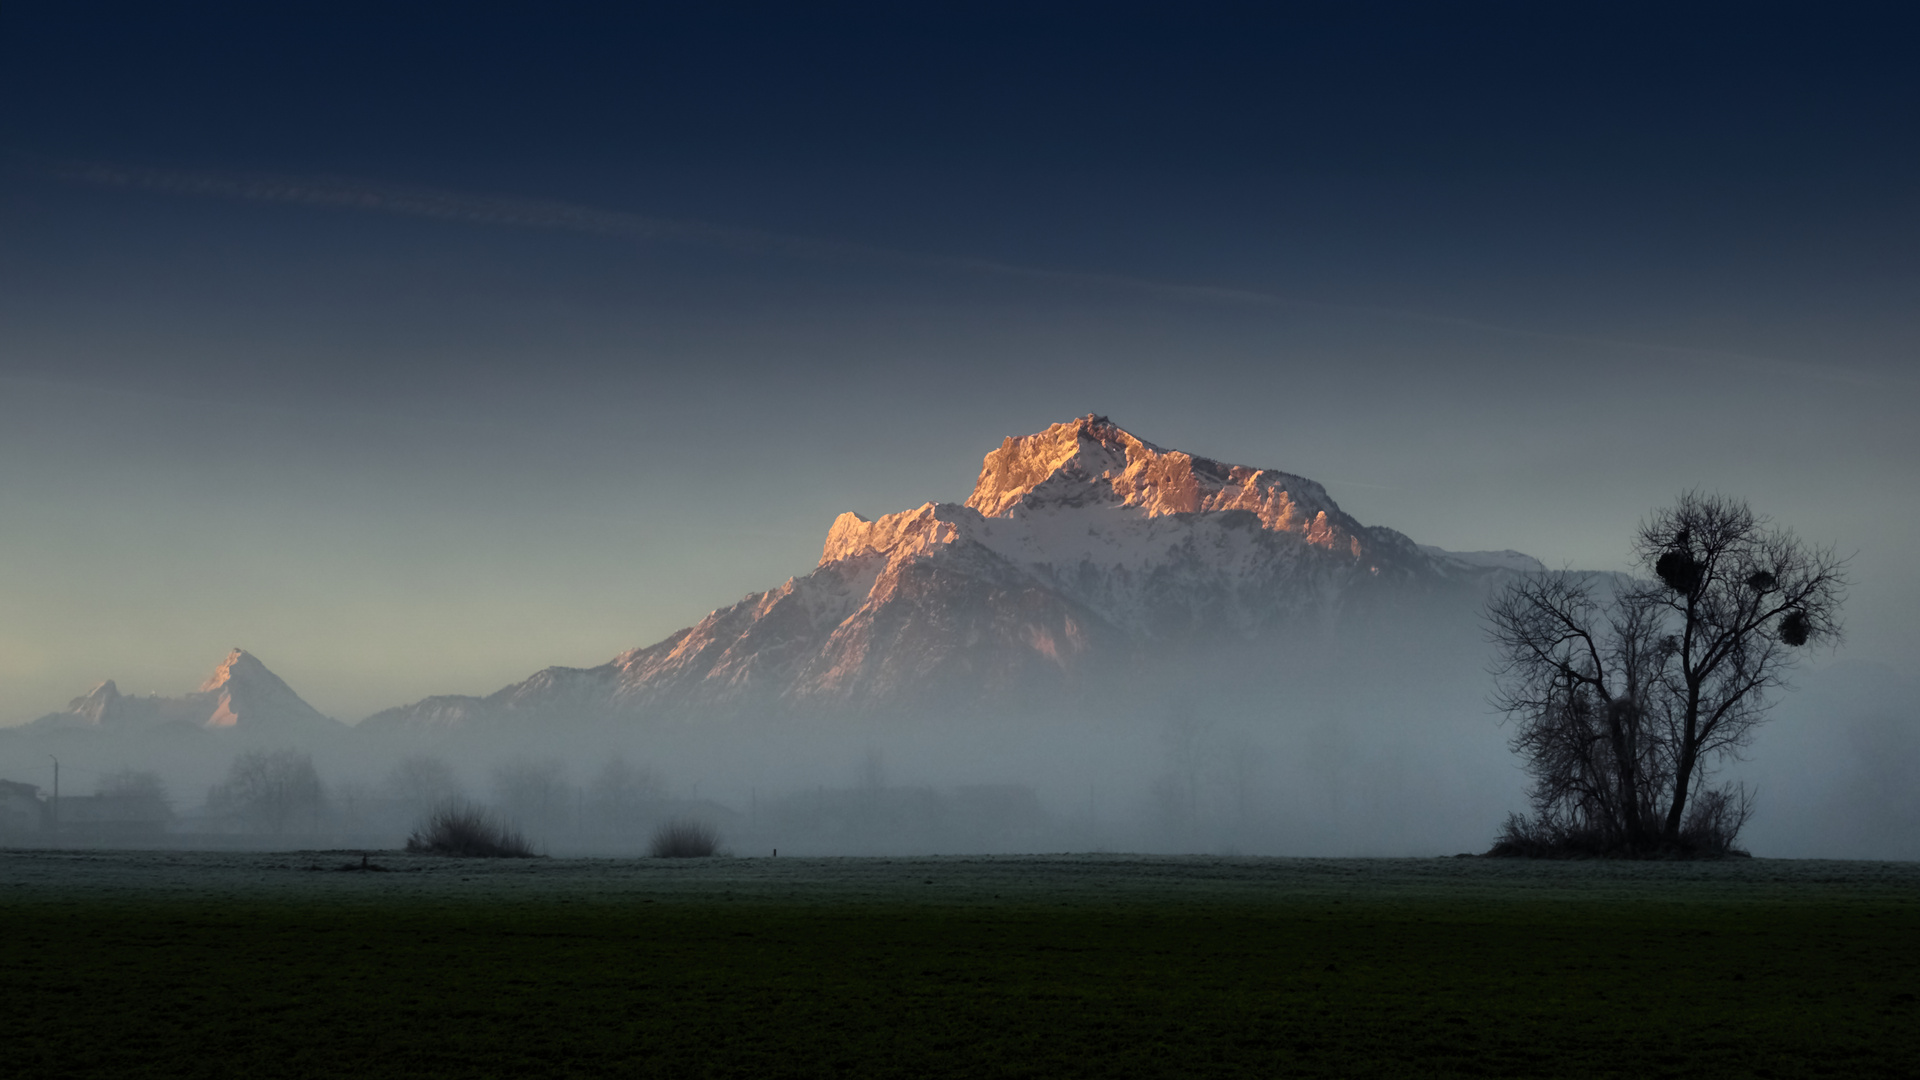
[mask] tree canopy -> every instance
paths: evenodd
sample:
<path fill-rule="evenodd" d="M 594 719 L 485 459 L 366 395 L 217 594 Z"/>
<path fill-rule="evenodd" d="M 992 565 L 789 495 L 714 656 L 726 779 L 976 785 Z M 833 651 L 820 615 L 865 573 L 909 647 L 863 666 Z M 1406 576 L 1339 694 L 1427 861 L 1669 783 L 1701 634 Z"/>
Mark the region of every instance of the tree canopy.
<path fill-rule="evenodd" d="M 315 814 L 325 803 L 324 789 L 309 755 L 290 749 L 272 751 L 248 751 L 236 756 L 229 769 L 226 780 L 211 790 L 209 804 L 216 809 L 257 821 L 278 835 L 298 816 Z"/>
<path fill-rule="evenodd" d="M 1751 795 L 1740 785 L 1709 786 L 1713 766 L 1746 748 L 1803 647 L 1838 642 L 1846 563 L 1829 547 L 1811 546 L 1752 511 L 1744 501 L 1691 492 L 1642 523 L 1632 549 L 1645 578 L 1563 572 L 1530 575 L 1503 589 L 1488 606 L 1489 635 L 1497 650 L 1495 704 L 1515 726 L 1510 745 L 1527 762 L 1533 813 L 1511 816 L 1496 851 L 1544 854 L 1726 853 L 1751 813 Z"/>

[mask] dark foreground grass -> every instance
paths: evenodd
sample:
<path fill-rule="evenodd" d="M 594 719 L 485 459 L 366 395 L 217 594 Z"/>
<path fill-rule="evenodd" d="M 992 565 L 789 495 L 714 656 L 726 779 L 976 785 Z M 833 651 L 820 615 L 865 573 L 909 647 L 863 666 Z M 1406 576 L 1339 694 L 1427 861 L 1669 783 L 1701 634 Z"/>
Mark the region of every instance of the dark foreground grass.
<path fill-rule="evenodd" d="M 1914 1076 L 1920 1069 L 1920 912 L 1907 903 L 1543 904 L 1446 901 L 973 906 L 542 900 L 510 902 L 125 897 L 106 901 L 36 899 L 0 905 L 0 1066 L 10 1076 L 1204 1076 Z"/>

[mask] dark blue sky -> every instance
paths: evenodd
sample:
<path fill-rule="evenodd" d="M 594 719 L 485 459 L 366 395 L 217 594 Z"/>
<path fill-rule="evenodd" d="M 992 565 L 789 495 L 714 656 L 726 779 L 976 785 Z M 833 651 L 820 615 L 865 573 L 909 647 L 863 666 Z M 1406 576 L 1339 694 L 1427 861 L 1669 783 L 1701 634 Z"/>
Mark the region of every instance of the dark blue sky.
<path fill-rule="evenodd" d="M 281 5 L 249 10 L 13 3 L 0 8 L 0 721 L 36 715 L 105 676 L 167 691 L 243 643 L 325 708 L 349 718 L 430 691 L 485 690 L 547 663 L 594 663 L 810 566 L 831 516 L 964 497 L 980 456 L 1003 436 L 1096 410 L 1165 445 L 1315 476 L 1358 516 L 1452 548 L 1519 546 L 1554 564 L 1619 566 L 1636 517 L 1690 485 L 1742 494 L 1815 539 L 1861 550 L 1854 650 L 1877 660 L 1911 656 L 1905 609 L 1920 601 L 1912 414 L 1920 324 L 1920 83 L 1912 22 L 1900 7 L 1465 5 L 1164 8 L 912 6 L 906 11 L 729 7 L 650 14 L 560 7 Z"/>

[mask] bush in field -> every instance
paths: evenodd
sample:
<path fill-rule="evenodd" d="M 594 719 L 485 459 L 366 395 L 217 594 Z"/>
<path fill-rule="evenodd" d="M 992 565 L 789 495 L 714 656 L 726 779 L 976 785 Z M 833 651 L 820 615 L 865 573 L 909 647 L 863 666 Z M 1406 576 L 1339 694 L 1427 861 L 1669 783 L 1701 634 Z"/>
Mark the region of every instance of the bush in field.
<path fill-rule="evenodd" d="M 495 821 L 483 808 L 463 803 L 455 803 L 442 806 L 430 812 L 423 824 L 408 837 L 405 850 L 412 853 L 468 857 L 531 857 L 534 853 L 529 843 L 520 832 Z"/>
<path fill-rule="evenodd" d="M 1510 813 L 1489 855 L 1503 857 L 1570 859 L 1615 857 L 1621 854 L 1617 838 L 1602 829 L 1568 819 L 1540 814 L 1530 817 Z M 1672 857 L 1747 857 L 1751 854 L 1735 845 L 1738 835 L 1753 813 L 1752 794 L 1743 784 L 1700 792 L 1689 808 L 1675 846 L 1664 853 Z"/>
<path fill-rule="evenodd" d="M 688 819 L 677 819 L 668 822 L 658 828 L 651 837 L 650 852 L 654 857 L 669 858 L 705 857 L 715 855 L 720 840 L 717 831 L 704 823 Z"/>

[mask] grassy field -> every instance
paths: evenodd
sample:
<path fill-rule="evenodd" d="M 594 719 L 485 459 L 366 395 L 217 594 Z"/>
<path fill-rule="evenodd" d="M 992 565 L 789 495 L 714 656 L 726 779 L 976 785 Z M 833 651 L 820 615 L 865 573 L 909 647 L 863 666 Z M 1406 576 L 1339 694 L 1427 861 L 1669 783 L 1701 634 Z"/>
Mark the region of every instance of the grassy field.
<path fill-rule="evenodd" d="M 733 1076 L 1915 1076 L 1920 1063 L 1920 868 L 1899 865 L 1755 863 L 1637 867 L 1446 860 L 703 860 L 696 864 L 553 862 L 494 864 L 373 858 L 389 872 L 341 872 L 357 855 L 221 857 L 0 853 L 1 1042 L 7 1075 L 359 1076 L 594 1075 Z"/>

